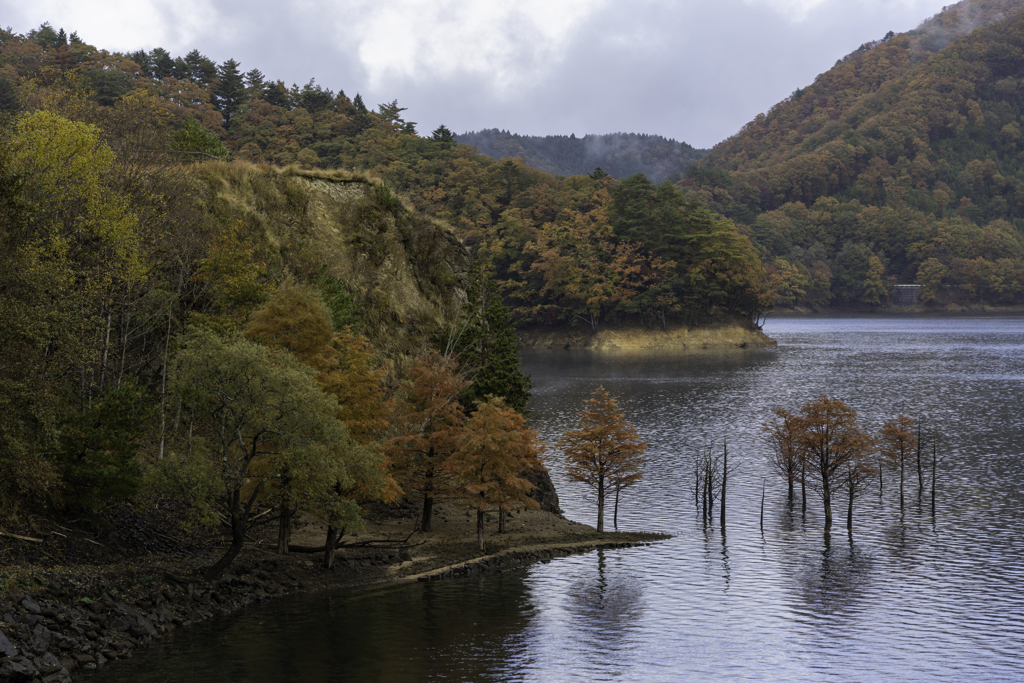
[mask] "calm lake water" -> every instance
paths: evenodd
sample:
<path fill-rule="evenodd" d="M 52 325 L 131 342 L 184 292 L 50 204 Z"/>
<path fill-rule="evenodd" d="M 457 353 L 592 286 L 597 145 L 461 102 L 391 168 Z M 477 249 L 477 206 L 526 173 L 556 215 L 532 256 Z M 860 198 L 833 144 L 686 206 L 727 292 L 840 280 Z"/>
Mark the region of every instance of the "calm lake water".
<path fill-rule="evenodd" d="M 575 423 L 584 401 L 599 384 L 610 391 L 650 446 L 645 480 L 623 495 L 619 529 L 669 532 L 673 539 L 642 548 L 593 552 L 495 576 L 416 585 L 365 593 L 293 597 L 179 633 L 171 639 L 88 679 L 92 681 L 244 682 L 335 681 L 398 683 L 409 681 L 1024 681 L 1024 317 L 902 318 L 770 318 L 764 330 L 780 343 L 777 349 L 638 359 L 561 354 L 526 357 L 534 381 L 533 424 L 550 443 Z M 807 517 L 787 505 L 784 482 L 768 473 L 758 432 L 776 405 L 795 409 L 821 393 L 840 398 L 858 410 L 872 432 L 901 412 L 924 420 L 926 432 L 938 432 L 937 514 L 932 518 L 927 490 L 919 503 L 915 472 L 909 483 L 906 509 L 901 515 L 892 479 L 857 500 L 852 537 L 845 530 L 845 498 L 836 501 L 838 531 L 824 538 L 819 500 L 809 493 Z M 694 450 L 726 439 L 738 471 L 731 478 L 727 531 L 702 525 L 692 503 L 690 461 Z M 594 524 L 596 506 L 588 490 L 565 480 L 558 452 L 547 457 L 567 517 Z M 759 526 L 762 482 L 767 479 L 763 534 Z"/>

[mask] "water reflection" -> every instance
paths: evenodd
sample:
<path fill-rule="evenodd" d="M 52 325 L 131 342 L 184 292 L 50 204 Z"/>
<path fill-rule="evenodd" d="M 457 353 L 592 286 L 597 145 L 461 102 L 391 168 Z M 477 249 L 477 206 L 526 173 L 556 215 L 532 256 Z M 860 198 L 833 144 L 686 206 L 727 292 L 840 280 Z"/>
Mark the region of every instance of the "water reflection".
<path fill-rule="evenodd" d="M 319 596 L 277 604 L 242 618 L 181 634 L 135 669 L 111 668 L 95 680 L 168 681 L 514 681 L 903 681 L 1024 680 L 1024 593 L 1024 389 L 1024 322 L 1020 319 L 773 319 L 766 330 L 781 343 L 778 350 L 608 361 L 577 354 L 529 358 L 535 384 L 534 425 L 549 443 L 577 422 L 577 413 L 598 383 L 610 390 L 650 445 L 646 477 L 621 501 L 620 528 L 662 530 L 675 535 L 670 541 L 644 548 L 595 552 L 482 579 L 427 584 L 357 596 Z M 800 491 L 788 502 L 785 482 L 768 472 L 758 429 L 776 406 L 796 407 L 822 393 L 841 397 L 858 410 L 872 432 L 899 412 L 921 417 L 940 433 L 936 510 L 931 512 L 929 475 L 919 497 L 915 473 L 902 517 L 892 480 L 856 500 L 853 535 L 845 531 L 845 498 L 836 501 L 838 528 L 825 538 L 820 499 L 809 494 L 806 515 L 800 509 Z M 728 536 L 694 512 L 689 453 L 725 437 L 738 470 L 729 477 Z M 596 507 L 588 489 L 565 480 L 558 452 L 549 452 L 549 463 L 567 517 L 593 523 Z M 762 481 L 765 485 L 763 529 L 760 516 Z"/>

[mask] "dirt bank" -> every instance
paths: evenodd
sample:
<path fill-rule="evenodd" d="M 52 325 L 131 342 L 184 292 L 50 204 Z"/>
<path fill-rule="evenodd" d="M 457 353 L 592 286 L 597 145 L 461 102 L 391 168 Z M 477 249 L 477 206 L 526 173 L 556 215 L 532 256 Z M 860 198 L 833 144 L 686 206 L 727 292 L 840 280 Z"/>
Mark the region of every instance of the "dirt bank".
<path fill-rule="evenodd" d="M 414 507 L 377 509 L 360 535 L 345 538 L 332 570 L 320 567 L 320 554 L 292 553 L 282 556 L 272 552 L 273 529 L 265 529 L 217 582 L 204 582 L 198 577 L 223 553 L 224 543 L 217 537 L 200 538 L 166 534 L 154 550 L 142 542 L 156 532 L 151 508 L 135 516 L 121 509 L 117 526 L 98 533 L 37 519 L 17 530 L 18 538 L 0 535 L 0 585 L 0 681 L 68 682 L 76 670 L 90 670 L 122 658 L 131 658 L 133 651 L 175 629 L 285 594 L 351 587 L 443 579 L 454 576 L 499 571 L 594 548 L 641 545 L 667 538 L 657 534 L 603 533 L 550 512 L 534 511 L 512 514 L 506 534 L 496 534 L 496 519 L 488 522 L 486 552 L 481 552 L 476 541 L 475 514 L 452 502 L 435 506 L 434 529 L 429 535 L 415 531 L 418 515 Z M 323 545 L 324 529 L 317 523 L 299 521 L 292 539 L 293 545 Z"/>
<path fill-rule="evenodd" d="M 776 342 L 759 330 L 738 323 L 696 328 L 679 327 L 659 328 L 627 327 L 601 327 L 595 332 L 583 327 L 572 327 L 559 329 L 541 328 L 520 331 L 517 336 L 524 351 L 582 350 L 605 353 L 687 352 L 691 351 L 760 348 L 776 347 Z"/>

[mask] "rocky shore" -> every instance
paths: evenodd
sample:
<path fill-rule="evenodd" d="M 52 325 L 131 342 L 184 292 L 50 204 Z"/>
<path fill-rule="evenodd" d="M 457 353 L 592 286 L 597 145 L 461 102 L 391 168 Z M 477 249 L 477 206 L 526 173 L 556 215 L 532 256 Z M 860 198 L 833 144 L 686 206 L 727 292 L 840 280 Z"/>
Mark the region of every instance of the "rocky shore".
<path fill-rule="evenodd" d="M 339 550 L 333 570 L 322 569 L 317 555 L 296 553 L 276 555 L 260 540 L 246 550 L 218 581 L 200 581 L 202 569 L 217 560 L 218 547 L 184 551 L 110 554 L 102 563 L 46 565 L 28 561 L 5 563 L 0 570 L 5 589 L 0 594 L 0 681 L 41 681 L 47 683 L 67 683 L 78 673 L 132 657 L 134 652 L 173 630 L 291 593 L 449 579 L 453 577 L 497 572 L 596 548 L 616 548 L 647 544 L 667 537 L 655 534 L 603 533 L 550 512 L 530 511 L 513 515 L 507 534 L 488 533 L 488 549 L 482 553 L 476 543 L 474 520 L 455 504 L 438 505 L 432 534 L 412 532 L 416 522 L 414 510 L 372 520 L 367 529 Z M 316 523 L 301 524 L 292 541 L 315 543 L 322 531 Z M 9 557 L 18 543 L 36 543 L 13 538 L 8 534 L 0 548 Z M 62 542 L 72 534 L 63 526 Z"/>

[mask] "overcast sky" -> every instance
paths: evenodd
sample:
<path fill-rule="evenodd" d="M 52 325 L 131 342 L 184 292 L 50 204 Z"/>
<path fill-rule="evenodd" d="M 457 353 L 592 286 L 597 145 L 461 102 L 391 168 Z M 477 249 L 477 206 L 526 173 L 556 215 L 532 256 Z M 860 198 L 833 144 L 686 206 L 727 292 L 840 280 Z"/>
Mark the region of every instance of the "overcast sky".
<path fill-rule="evenodd" d="M 736 133 L 745 124 L 865 42 L 914 28 L 952 0 L 379 0 L 0 0 L 0 24 L 22 34 L 44 22 L 78 33 L 85 42 L 114 52 L 163 47 L 177 57 L 195 48 L 219 63 L 234 57 L 245 71 L 257 67 L 269 78 L 302 84 L 313 78 L 324 87 L 353 96 L 359 91 L 369 107 L 396 99 L 423 135 L 443 123 L 457 133 L 494 127 L 532 135 L 628 132 L 659 134 L 706 148 Z"/>

